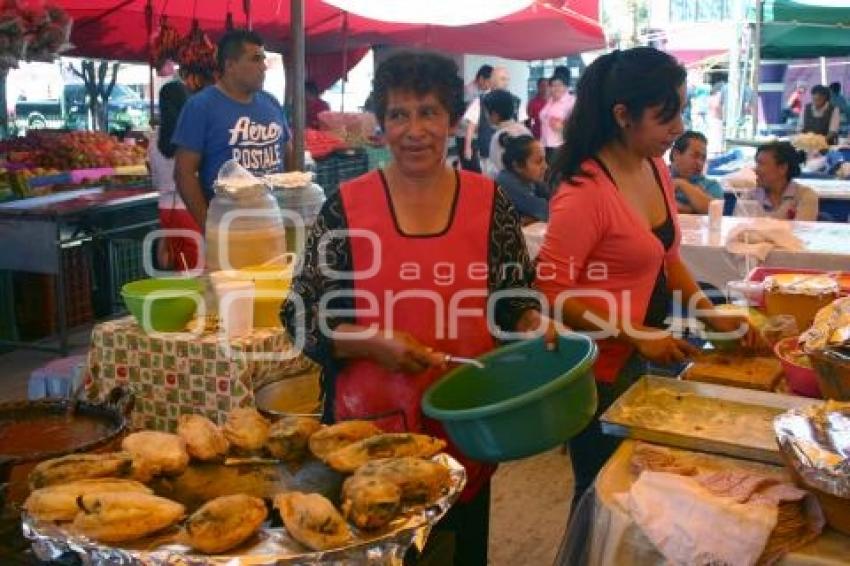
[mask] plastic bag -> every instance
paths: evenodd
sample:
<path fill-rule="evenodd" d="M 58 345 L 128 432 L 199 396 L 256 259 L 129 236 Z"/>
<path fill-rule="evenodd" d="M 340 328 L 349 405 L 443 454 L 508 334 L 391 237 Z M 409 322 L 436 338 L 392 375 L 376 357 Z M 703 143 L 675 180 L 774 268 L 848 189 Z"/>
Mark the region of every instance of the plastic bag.
<path fill-rule="evenodd" d="M 264 180 L 255 176 L 233 159 L 230 159 L 223 164 L 219 170 L 214 186 L 215 192 L 223 192 L 233 198 L 241 198 L 255 196 L 263 192 L 267 192 L 271 189 Z"/>

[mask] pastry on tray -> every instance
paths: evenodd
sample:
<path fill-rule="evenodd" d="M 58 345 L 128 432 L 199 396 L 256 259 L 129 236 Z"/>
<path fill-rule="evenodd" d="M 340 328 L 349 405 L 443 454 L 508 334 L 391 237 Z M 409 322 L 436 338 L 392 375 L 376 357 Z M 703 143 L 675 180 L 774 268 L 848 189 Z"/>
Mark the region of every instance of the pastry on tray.
<path fill-rule="evenodd" d="M 223 430 L 225 436 L 233 447 L 247 451 L 253 451 L 261 449 L 264 445 L 268 437 L 270 424 L 256 409 L 246 407 L 233 409 L 229 412 Z"/>
<path fill-rule="evenodd" d="M 149 535 L 173 525 L 184 517 L 185 509 L 183 505 L 164 498 L 144 493 L 131 492 L 119 493 L 110 492 L 83 495 L 78 500 L 79 510 L 72 525 L 74 530 L 90 538 L 107 543 L 129 541 Z"/>
<path fill-rule="evenodd" d="M 346 522 L 330 501 L 321 495 L 315 493 L 307 494 L 299 492 L 288 492 L 274 496 L 274 505 L 279 511 L 285 527 L 291 536 L 296 540 L 311 549 L 318 551 L 338 548 L 346 545 L 352 541 L 352 535 Z"/>
<path fill-rule="evenodd" d="M 446 445 L 445 441 L 427 435 L 407 433 L 384 433 L 354 443 L 333 452 L 326 457 L 326 463 L 336 470 L 345 473 L 351 473 L 371 460 L 382 458 L 410 457 L 429 458 L 435 455 L 444 449 Z"/>
<path fill-rule="evenodd" d="M 112 478 L 129 478 L 134 476 L 134 465 L 133 456 L 127 452 L 115 452 L 111 453 L 87 454 L 74 454 L 44 461 L 38 464 L 29 474 L 29 481 L 30 489 L 34 489 L 81 479 Z"/>
<path fill-rule="evenodd" d="M 451 478 L 449 470 L 440 463 L 413 457 L 379 459 L 371 461 L 358 469 L 354 477 L 370 477 L 379 478 L 397 485 L 401 491 L 402 501 L 409 503 L 426 503 L 438 499 L 451 484 Z"/>
<path fill-rule="evenodd" d="M 344 516 L 359 528 L 366 529 L 377 529 L 385 526 L 397 515 L 401 507 L 401 489 L 395 483 L 377 476 L 354 475 L 345 480 L 342 490 L 342 501 L 341 508 Z"/>
<path fill-rule="evenodd" d="M 23 506 L 30 515 L 40 520 L 49 521 L 72 521 L 80 509 L 77 503 L 77 499 L 82 496 L 95 493 L 116 492 L 127 493 L 131 492 L 151 494 L 152 490 L 138 482 L 130 480 L 109 478 L 102 479 L 84 479 L 62 484 L 58 484 L 38 489 L 30 493 Z"/>
<path fill-rule="evenodd" d="M 177 434 L 185 441 L 187 450 L 191 458 L 203 461 L 220 459 L 225 456 L 229 448 L 229 443 L 220 427 L 209 419 L 201 415 L 193 414 L 191 415 L 181 415 L 178 422 Z"/>
<path fill-rule="evenodd" d="M 350 421 L 343 421 L 320 429 L 311 436 L 308 443 L 310 451 L 319 459 L 326 460 L 328 455 L 357 441 L 383 433 L 375 424 L 369 421 L 352 420 Z"/>
<path fill-rule="evenodd" d="M 322 427 L 316 418 L 293 416 L 288 416 L 276 422 L 271 426 L 266 444 L 266 450 L 274 457 L 286 461 L 294 461 L 302 459 L 307 455 L 309 438 Z"/>
<path fill-rule="evenodd" d="M 219 497 L 206 503 L 191 515 L 185 524 L 185 533 L 181 538 L 185 543 L 202 552 L 211 554 L 224 552 L 237 546 L 253 536 L 261 527 L 267 516 L 266 506 L 262 499 L 241 494 Z"/>
<path fill-rule="evenodd" d="M 189 459 L 185 441 L 179 435 L 163 432 L 146 430 L 129 434 L 122 442 L 122 448 L 133 455 L 133 458 L 155 475 L 178 475 L 184 471 L 188 465 Z"/>

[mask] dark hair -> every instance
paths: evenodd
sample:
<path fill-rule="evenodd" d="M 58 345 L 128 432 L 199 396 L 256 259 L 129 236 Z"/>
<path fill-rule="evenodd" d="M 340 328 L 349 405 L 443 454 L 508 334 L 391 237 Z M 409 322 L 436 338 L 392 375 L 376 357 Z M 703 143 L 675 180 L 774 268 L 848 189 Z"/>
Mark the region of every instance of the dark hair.
<path fill-rule="evenodd" d="M 670 55 L 651 47 L 638 47 L 623 51 L 617 50 L 597 58 L 585 71 L 579 80 L 576 91 L 576 100 L 565 130 L 565 142 L 559 151 L 552 171 L 566 181 L 584 173 L 581 167 L 586 160 L 594 156 L 607 144 L 620 138 L 622 131 L 614 118 L 612 110 L 616 104 L 623 104 L 633 119 L 639 119 L 647 108 L 660 107 L 659 118 L 665 122 L 674 119 L 682 109 L 678 89 L 685 82 L 686 72 Z"/>
<path fill-rule="evenodd" d="M 482 101 L 485 111 L 497 114 L 501 119 L 501 121 L 508 120 L 514 117 L 514 102 L 513 95 L 506 90 L 499 89 L 488 92 L 482 99 Z"/>
<path fill-rule="evenodd" d="M 841 90 L 842 90 L 841 83 L 839 82 L 832 82 L 829 86 L 830 90 L 835 94 L 840 94 Z"/>
<path fill-rule="evenodd" d="M 181 110 L 189 96 L 189 91 L 181 81 L 169 81 L 160 88 L 159 97 L 160 124 L 157 142 L 158 149 L 166 158 L 173 158 L 177 149 L 176 145 L 171 142 Z"/>
<path fill-rule="evenodd" d="M 379 123 L 383 128 L 388 102 L 389 92 L 395 90 L 411 91 L 417 95 L 422 96 L 433 92 L 450 116 L 450 124 L 455 125 L 464 111 L 463 91 L 464 87 L 463 82 L 459 75 L 456 63 L 451 59 L 435 53 L 404 51 L 392 55 L 379 65 L 375 72 L 373 83 L 373 90 L 375 113 Z"/>
<path fill-rule="evenodd" d="M 482 79 L 490 79 L 494 69 L 492 65 L 487 64 L 483 64 L 477 71 L 475 76 L 475 80 Z"/>
<path fill-rule="evenodd" d="M 763 152 L 771 152 L 778 165 L 788 165 L 786 179 L 790 181 L 801 174 L 801 164 L 806 162 L 807 157 L 805 152 L 794 148 L 789 141 L 777 141 L 758 146 L 756 155 Z"/>
<path fill-rule="evenodd" d="M 679 153 L 683 153 L 686 152 L 690 144 L 691 140 L 698 140 L 705 144 L 708 143 L 706 136 L 699 132 L 691 130 L 685 132 L 678 138 L 677 138 L 671 149 Z"/>
<path fill-rule="evenodd" d="M 569 67 L 565 65 L 559 65 L 554 68 L 553 74 L 550 80 L 558 79 L 566 85 L 570 86 L 571 76 L 571 71 Z"/>
<path fill-rule="evenodd" d="M 502 164 L 507 171 L 516 172 L 516 167 L 524 165 L 531 154 L 531 148 L 536 140 L 533 136 L 527 135 L 511 136 L 509 132 L 503 132 L 498 139 L 498 144 L 504 148 L 502 156 Z"/>
<path fill-rule="evenodd" d="M 831 92 L 829 88 L 823 85 L 815 85 L 810 91 L 812 96 L 816 95 L 820 95 L 824 97 L 828 102 L 831 98 Z"/>
<path fill-rule="evenodd" d="M 262 47 L 264 44 L 262 37 L 254 31 L 243 29 L 235 29 L 225 33 L 219 40 L 217 45 L 216 62 L 219 72 L 223 73 L 225 69 L 225 65 L 228 60 L 233 60 L 237 59 L 241 56 L 245 44 L 248 43 Z"/>
<path fill-rule="evenodd" d="M 314 96 L 318 97 L 320 93 L 317 85 L 315 81 L 311 80 L 306 80 L 304 86 L 305 92 L 313 95 Z"/>

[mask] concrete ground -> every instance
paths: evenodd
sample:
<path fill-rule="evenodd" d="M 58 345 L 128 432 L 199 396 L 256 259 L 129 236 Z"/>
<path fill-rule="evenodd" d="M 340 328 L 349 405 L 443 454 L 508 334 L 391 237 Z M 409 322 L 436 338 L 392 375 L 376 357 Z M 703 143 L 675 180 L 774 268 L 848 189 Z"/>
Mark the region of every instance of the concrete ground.
<path fill-rule="evenodd" d="M 573 480 L 568 456 L 557 449 L 531 458 L 501 465 L 493 479 L 490 533 L 490 565 L 495 566 L 548 566 L 552 564 L 565 529 L 573 487 Z M 0 355 L 0 402 L 27 399 L 27 382 L 31 372 L 56 358 L 56 354 L 21 349 Z M 84 354 L 88 347 L 90 328 L 82 328 L 71 335 L 71 354 Z"/>

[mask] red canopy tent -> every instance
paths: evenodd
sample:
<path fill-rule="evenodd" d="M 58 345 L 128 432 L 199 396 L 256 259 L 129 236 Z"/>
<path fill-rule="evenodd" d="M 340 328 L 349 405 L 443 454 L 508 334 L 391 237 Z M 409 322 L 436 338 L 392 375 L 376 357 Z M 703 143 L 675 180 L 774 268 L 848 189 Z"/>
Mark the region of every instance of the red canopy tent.
<path fill-rule="evenodd" d="M 474 53 L 526 60 L 551 58 L 604 47 L 604 34 L 598 22 L 598 0 L 537 0 L 529 7 L 509 16 L 480 24 L 454 27 L 390 23 L 367 19 L 346 13 L 319 0 L 306 0 L 305 30 L 307 55 L 382 45 L 422 47 L 453 53 Z M 145 10 L 148 0 L 57 0 L 76 19 L 71 40 L 75 47 L 71 55 L 132 61 L 146 61 L 148 38 L 145 22 Z M 164 12 L 172 24 L 182 32 L 188 31 L 194 17 L 213 38 L 222 33 L 227 12 L 232 12 L 237 27 L 247 24 L 243 4 L 250 7 L 251 26 L 264 37 L 270 50 L 288 53 L 290 37 L 290 2 L 283 0 L 153 0 L 155 18 Z M 347 20 L 347 33 L 342 32 Z"/>
<path fill-rule="evenodd" d="M 304 4 L 303 34 L 296 33 L 305 53 L 296 53 L 295 84 L 301 82 L 304 76 L 298 63 L 303 55 L 310 76 L 318 83 L 319 88 L 326 88 L 342 76 L 374 45 L 419 47 L 452 53 L 471 53 L 529 60 L 560 57 L 605 46 L 604 32 L 598 22 L 598 0 L 534 0 L 528 7 L 507 16 L 477 24 L 453 27 L 437 25 L 394 23 L 369 19 L 345 12 L 320 0 L 302 0 Z M 164 14 L 181 33 L 187 33 L 194 19 L 215 39 L 223 32 L 228 11 L 232 13 L 235 25 L 253 28 L 263 36 L 269 50 L 289 54 L 292 30 L 291 0 L 86 0 L 52 0 L 67 10 L 75 20 L 71 41 L 76 48 L 69 55 L 130 61 L 146 61 L 148 57 L 149 33 L 146 14 L 152 6 L 154 18 Z M 295 95 L 295 126 L 303 109 Z M 303 149 L 296 138 L 296 156 Z M 413 3 L 421 0 L 399 0 Z"/>

